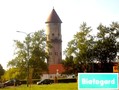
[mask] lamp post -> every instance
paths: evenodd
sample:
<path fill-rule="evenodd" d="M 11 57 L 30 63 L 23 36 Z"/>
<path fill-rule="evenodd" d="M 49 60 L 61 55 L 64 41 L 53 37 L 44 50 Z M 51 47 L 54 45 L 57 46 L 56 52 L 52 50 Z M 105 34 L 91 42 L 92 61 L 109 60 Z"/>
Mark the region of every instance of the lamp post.
<path fill-rule="evenodd" d="M 27 88 L 29 85 L 29 58 L 30 60 L 29 51 L 29 38 L 27 42 L 26 41 L 27 47 L 27 62 L 26 60 L 27 66 Z M 20 31 L 16 31 L 16 32 L 26 34 L 27 37 L 30 37 L 30 34 L 34 32 L 28 33 Z"/>

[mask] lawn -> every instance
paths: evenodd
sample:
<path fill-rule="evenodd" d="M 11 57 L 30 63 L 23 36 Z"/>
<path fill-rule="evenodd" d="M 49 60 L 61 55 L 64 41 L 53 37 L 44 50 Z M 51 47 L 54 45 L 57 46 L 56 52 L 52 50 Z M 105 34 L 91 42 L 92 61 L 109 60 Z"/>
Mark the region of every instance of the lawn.
<path fill-rule="evenodd" d="M 28 87 L 25 85 L 23 85 L 15 87 L 10 87 L 0 88 L 2 90 L 78 90 L 78 88 L 77 83 L 56 83 L 58 84 L 44 85 L 31 85 L 31 88 L 30 86 Z"/>

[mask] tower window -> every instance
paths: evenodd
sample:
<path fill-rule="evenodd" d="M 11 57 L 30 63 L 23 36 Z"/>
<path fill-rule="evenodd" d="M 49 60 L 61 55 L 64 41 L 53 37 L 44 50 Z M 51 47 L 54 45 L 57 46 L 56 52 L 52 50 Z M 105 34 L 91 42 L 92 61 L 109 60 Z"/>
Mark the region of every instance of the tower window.
<path fill-rule="evenodd" d="M 52 55 L 52 52 L 49 52 L 49 55 Z"/>
<path fill-rule="evenodd" d="M 55 52 L 55 55 L 58 55 L 58 52 Z"/>
<path fill-rule="evenodd" d="M 59 36 L 60 36 L 59 32 L 58 35 Z"/>
<path fill-rule="evenodd" d="M 52 33 L 52 36 L 54 36 L 54 33 Z"/>

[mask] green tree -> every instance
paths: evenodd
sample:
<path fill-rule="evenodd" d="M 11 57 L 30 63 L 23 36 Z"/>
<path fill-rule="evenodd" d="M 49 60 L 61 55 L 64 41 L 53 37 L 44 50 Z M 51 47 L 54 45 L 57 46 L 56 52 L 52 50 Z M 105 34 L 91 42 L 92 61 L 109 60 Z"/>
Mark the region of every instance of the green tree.
<path fill-rule="evenodd" d="M 2 77 L 3 82 L 5 80 L 6 81 L 7 80 L 16 78 L 17 79 L 22 79 L 21 74 L 20 76 L 20 72 L 18 68 L 12 68 L 8 69 Z"/>
<path fill-rule="evenodd" d="M 64 61 L 61 63 L 63 64 L 65 68 L 65 72 L 63 73 L 68 74 L 72 74 L 73 73 L 74 75 L 75 71 L 74 68 L 75 70 L 75 64 L 73 60 L 73 56 L 69 56 L 71 57 L 66 57 Z"/>
<path fill-rule="evenodd" d="M 102 63 L 106 63 L 109 62 L 114 61 L 116 56 L 117 56 L 118 42 L 117 40 L 119 35 L 118 33 L 119 31 L 119 24 L 118 23 L 114 23 L 114 21 L 110 26 L 110 27 L 103 26 L 102 24 L 99 25 L 98 30 L 99 31 L 97 35 L 97 37 L 98 41 L 96 42 L 95 47 L 94 49 L 96 54 L 95 53 L 97 60 L 98 60 Z"/>
<path fill-rule="evenodd" d="M 114 22 L 108 27 L 101 24 L 99 25 L 97 29 L 98 29 L 97 38 L 97 40 L 94 48 L 95 54 L 94 54 L 97 61 L 99 61 L 101 64 L 101 71 L 105 71 L 104 72 L 109 70 L 111 70 L 106 67 L 108 67 L 107 64 L 108 63 L 114 62 L 117 55 L 118 47 L 118 43 L 119 43 L 117 39 L 118 39 L 119 35 L 119 24 Z"/>
<path fill-rule="evenodd" d="M 91 30 L 92 31 L 91 27 L 88 27 L 86 23 L 83 23 L 80 27 L 80 31 L 78 32 L 74 35 L 74 39 L 69 42 L 67 47 L 65 51 L 65 55 L 68 57 L 73 56 L 73 60 L 75 64 L 83 63 L 82 64 L 84 65 L 82 66 L 86 66 L 82 69 L 85 69 L 82 71 L 85 71 L 87 69 L 89 61 L 90 63 L 91 61 L 91 60 L 89 56 L 91 55 L 89 55 L 93 46 L 92 47 L 93 38 L 90 34 Z"/>
<path fill-rule="evenodd" d="M 0 80 L 3 74 L 4 76 L 5 71 L 0 63 Z"/>
<path fill-rule="evenodd" d="M 119 24 L 116 22 L 111 22 L 113 23 L 109 26 L 108 27 L 101 24 L 98 27 L 98 32 L 96 36 L 91 36 L 90 33 L 92 31 L 91 27 L 87 27 L 86 23 L 83 23 L 80 27 L 80 31 L 75 34 L 73 40 L 71 40 L 68 44 L 67 49 L 66 47 L 65 53 L 66 57 L 64 63 L 65 68 L 68 67 L 66 68 L 73 67 L 70 65 L 74 64 L 76 68 L 77 67 L 78 70 L 76 71 L 97 71 L 95 72 L 100 71 L 108 72 L 112 71 L 112 62 L 114 62 L 117 55 L 117 52 L 119 52 Z M 99 65 L 98 65 L 94 62 L 99 62 Z M 69 57 L 73 57 L 73 61 L 71 58 Z M 73 68 L 71 69 L 75 70 L 75 68 Z M 97 70 L 95 68 L 96 65 L 97 69 Z M 69 63 L 71 64 L 68 64 Z"/>
<path fill-rule="evenodd" d="M 27 65 L 29 65 L 29 73 L 30 72 L 31 72 L 30 70 L 32 70 L 32 75 L 33 73 L 32 78 L 40 78 L 40 74 L 41 76 L 42 72 L 47 71 L 47 65 L 45 61 L 47 57 L 47 53 L 45 52 L 46 42 L 46 35 L 44 34 L 44 30 L 43 30 L 33 33 L 30 37 L 30 35 L 29 33 L 23 42 L 16 40 L 14 40 L 16 48 L 15 51 L 15 58 L 10 61 L 9 60 L 8 66 L 14 68 L 12 67 L 17 68 L 19 68 L 19 72 L 21 73 L 19 73 L 21 76 L 21 78 L 23 74 L 24 75 L 26 76 Z M 28 56 L 27 58 L 28 53 L 27 53 L 28 51 L 28 47 L 29 49 L 29 60 L 27 63 Z"/>

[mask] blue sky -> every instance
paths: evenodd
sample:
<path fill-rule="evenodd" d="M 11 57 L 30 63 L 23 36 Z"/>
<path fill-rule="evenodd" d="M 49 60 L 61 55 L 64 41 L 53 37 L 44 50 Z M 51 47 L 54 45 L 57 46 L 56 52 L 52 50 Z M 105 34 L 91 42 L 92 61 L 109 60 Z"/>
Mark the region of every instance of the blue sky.
<path fill-rule="evenodd" d="M 72 39 L 74 34 L 79 31 L 79 27 L 82 22 L 86 22 L 89 27 L 90 25 L 93 29 L 93 33 L 91 34 L 95 34 L 97 26 L 101 23 L 105 25 L 109 25 L 112 21 L 119 22 L 119 0 L 0 0 L 0 62 L 5 69 L 6 69 L 7 63 L 10 60 L 14 57 L 14 50 L 15 48 L 13 40 L 17 39 L 22 41 L 24 39 L 25 35 L 21 33 L 17 33 L 16 31 L 23 31 L 27 33 L 34 32 L 38 30 L 45 29 L 45 22 L 48 16 L 54 7 L 56 11 L 61 19 L 63 23 L 62 24 L 62 37 L 63 43 L 62 41 L 63 50 L 65 50 L 67 43 L 68 42 Z"/>

